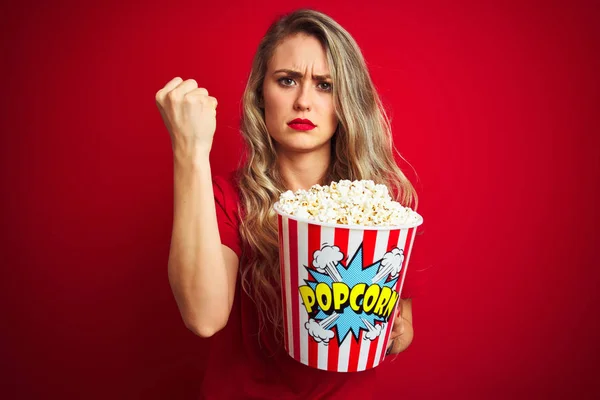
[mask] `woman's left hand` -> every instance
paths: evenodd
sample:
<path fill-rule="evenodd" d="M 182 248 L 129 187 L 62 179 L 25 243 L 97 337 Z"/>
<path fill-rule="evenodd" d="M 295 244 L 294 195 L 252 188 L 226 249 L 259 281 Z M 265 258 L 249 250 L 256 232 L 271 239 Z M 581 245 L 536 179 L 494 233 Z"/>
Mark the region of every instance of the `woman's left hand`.
<path fill-rule="evenodd" d="M 414 336 L 414 332 L 412 324 L 412 303 L 410 299 L 399 300 L 398 312 L 393 324 L 392 331 L 388 342 L 387 353 L 385 354 L 397 354 L 405 350 L 411 343 Z"/>

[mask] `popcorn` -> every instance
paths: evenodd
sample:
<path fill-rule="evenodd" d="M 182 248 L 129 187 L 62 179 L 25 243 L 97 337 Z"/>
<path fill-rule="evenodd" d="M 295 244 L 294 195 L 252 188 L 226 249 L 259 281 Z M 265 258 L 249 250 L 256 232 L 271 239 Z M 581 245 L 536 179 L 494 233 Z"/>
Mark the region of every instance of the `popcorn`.
<path fill-rule="evenodd" d="M 382 184 L 376 184 L 371 180 L 341 180 L 325 186 L 313 185 L 308 191 L 299 189 L 295 193 L 289 190 L 281 194 L 277 207 L 284 213 L 300 218 L 318 221 L 324 223 L 332 223 L 348 225 L 373 226 L 393 226 L 417 223 L 421 218 L 419 214 L 395 201 L 391 197 L 386 186 Z"/>

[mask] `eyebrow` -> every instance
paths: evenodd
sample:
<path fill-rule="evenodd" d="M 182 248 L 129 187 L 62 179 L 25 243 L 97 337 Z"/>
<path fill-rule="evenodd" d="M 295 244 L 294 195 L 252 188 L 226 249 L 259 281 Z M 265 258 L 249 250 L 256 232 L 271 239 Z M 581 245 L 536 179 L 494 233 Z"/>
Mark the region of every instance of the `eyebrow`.
<path fill-rule="evenodd" d="M 290 76 L 294 78 L 303 78 L 304 76 L 302 73 L 296 70 L 286 69 L 280 69 L 278 70 L 277 70 L 273 73 L 274 75 L 278 73 L 285 73 Z M 328 74 L 324 75 L 314 75 L 311 77 L 315 80 L 322 80 L 331 79 L 331 76 Z"/>

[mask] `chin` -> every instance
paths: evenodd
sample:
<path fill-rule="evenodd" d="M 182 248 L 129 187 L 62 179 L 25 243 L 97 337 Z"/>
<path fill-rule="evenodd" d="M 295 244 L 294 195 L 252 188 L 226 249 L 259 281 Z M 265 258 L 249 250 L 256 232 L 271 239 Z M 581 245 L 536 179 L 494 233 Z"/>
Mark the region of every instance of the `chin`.
<path fill-rule="evenodd" d="M 276 149 L 285 151 L 289 152 L 306 153 L 318 150 L 327 145 L 327 143 L 317 143 L 313 140 L 287 140 L 285 141 L 276 141 Z"/>

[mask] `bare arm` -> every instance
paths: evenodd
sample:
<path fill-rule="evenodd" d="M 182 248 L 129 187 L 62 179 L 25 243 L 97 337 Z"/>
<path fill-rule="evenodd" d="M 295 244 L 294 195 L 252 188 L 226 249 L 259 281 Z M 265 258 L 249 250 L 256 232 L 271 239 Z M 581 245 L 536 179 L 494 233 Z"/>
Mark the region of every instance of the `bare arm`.
<path fill-rule="evenodd" d="M 209 337 L 224 327 L 227 322 L 233 302 L 238 266 L 238 257 L 231 249 L 221 244 L 217 222 L 210 166 L 207 157 L 196 160 L 183 157 L 183 159 L 174 158 L 174 218 L 168 268 L 169 281 L 182 317 L 187 327 L 199 336 Z"/>
<path fill-rule="evenodd" d="M 199 336 L 208 337 L 226 326 L 232 306 L 238 267 L 237 255 L 221 243 L 217 222 L 209 156 L 216 127 L 216 117 L 217 99 L 208 95 L 208 90 L 198 87 L 196 80 L 175 77 L 156 93 L 156 103 L 171 137 L 174 163 L 174 206 L 173 225 L 168 267 L 169 282 L 185 325 Z"/>

